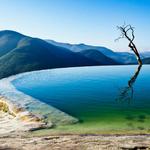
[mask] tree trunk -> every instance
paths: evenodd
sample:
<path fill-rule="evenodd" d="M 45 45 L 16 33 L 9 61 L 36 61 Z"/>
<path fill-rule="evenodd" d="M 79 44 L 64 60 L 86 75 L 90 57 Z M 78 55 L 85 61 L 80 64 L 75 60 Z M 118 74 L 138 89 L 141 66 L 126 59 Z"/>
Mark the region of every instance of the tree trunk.
<path fill-rule="evenodd" d="M 135 54 L 136 55 L 136 59 L 137 59 L 139 65 L 142 65 L 142 61 L 139 54 L 135 45 L 132 41 L 130 41 L 131 43 L 130 42 L 129 46 Z"/>

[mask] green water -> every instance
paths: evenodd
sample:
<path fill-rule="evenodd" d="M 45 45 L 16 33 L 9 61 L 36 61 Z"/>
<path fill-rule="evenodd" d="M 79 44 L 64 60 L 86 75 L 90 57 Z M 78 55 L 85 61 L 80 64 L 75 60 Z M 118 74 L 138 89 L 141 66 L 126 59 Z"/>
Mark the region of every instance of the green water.
<path fill-rule="evenodd" d="M 126 132 L 141 133 L 150 133 L 150 66 L 146 65 L 139 69 L 138 66 L 111 66 L 89 67 L 83 67 L 60 69 L 54 69 L 49 71 L 37 72 L 31 75 L 27 75 L 14 81 L 13 83 L 17 89 L 44 102 L 57 108 L 66 113 L 79 119 L 79 123 L 78 124 L 63 126 L 59 126 L 54 129 L 51 129 L 51 132 L 66 133 L 122 133 Z"/>

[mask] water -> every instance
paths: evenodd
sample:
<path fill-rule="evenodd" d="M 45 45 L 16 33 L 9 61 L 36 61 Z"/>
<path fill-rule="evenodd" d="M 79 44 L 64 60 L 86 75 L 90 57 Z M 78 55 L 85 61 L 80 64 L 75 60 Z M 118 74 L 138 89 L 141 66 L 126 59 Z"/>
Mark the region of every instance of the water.
<path fill-rule="evenodd" d="M 29 95 L 42 101 L 49 105 L 51 105 L 68 114 L 79 119 L 79 123 L 75 125 L 63 127 L 57 127 L 64 132 L 79 132 L 92 133 L 115 132 L 128 131 L 149 132 L 150 128 L 149 126 L 150 120 L 150 66 L 146 65 L 141 68 L 137 66 L 111 66 L 89 67 L 66 68 L 64 69 L 55 69 L 47 71 L 37 72 L 30 74 L 24 76 L 13 81 L 13 85 L 19 90 Z"/>

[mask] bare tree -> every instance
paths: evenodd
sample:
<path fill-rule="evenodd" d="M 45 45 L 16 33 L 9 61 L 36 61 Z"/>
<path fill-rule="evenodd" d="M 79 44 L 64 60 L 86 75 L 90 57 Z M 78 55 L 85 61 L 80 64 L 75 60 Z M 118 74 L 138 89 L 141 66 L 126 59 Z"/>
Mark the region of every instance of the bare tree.
<path fill-rule="evenodd" d="M 121 33 L 120 37 L 115 40 L 115 41 L 120 39 L 125 38 L 129 41 L 129 43 L 128 47 L 131 48 L 131 49 L 135 54 L 139 65 L 142 65 L 142 62 L 138 51 L 133 41 L 134 41 L 135 37 L 134 32 L 134 27 L 133 27 L 130 25 L 125 25 L 125 24 L 122 26 L 117 26 L 117 27 L 121 32 Z"/>

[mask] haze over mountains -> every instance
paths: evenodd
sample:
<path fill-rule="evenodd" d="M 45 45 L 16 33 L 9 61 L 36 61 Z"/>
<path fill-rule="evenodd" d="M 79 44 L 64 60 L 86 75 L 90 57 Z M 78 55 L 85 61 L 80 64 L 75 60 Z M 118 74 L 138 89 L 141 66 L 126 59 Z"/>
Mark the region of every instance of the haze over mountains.
<path fill-rule="evenodd" d="M 74 44 L 62 43 L 51 40 L 47 40 L 47 42 L 48 42 L 55 45 L 70 49 L 71 51 L 75 52 L 79 52 L 91 49 L 92 49 L 94 54 L 94 52 L 97 53 L 97 51 L 98 51 L 108 57 L 122 64 L 125 64 L 136 63 L 136 59 L 134 55 L 134 54 L 126 52 L 115 52 L 110 49 L 109 49 L 105 47 L 98 46 L 94 46 L 83 44 Z"/>
<path fill-rule="evenodd" d="M 54 68 L 69 67 L 83 66 L 106 65 L 115 65 L 128 64 L 132 64 L 136 63 L 136 60 L 134 55 L 130 53 L 124 52 L 125 53 L 118 52 L 114 52 L 111 50 L 107 48 L 98 46 L 93 46 L 82 44 L 73 44 L 61 43 L 50 40 L 41 40 L 43 39 L 29 37 L 14 31 L 5 30 L 0 32 L 0 78 L 7 77 L 11 75 L 23 72 L 37 70 Z M 146 58 L 145 62 L 150 64 L 150 58 Z M 148 55 L 147 53 L 146 56 Z"/>
<path fill-rule="evenodd" d="M 96 50 L 102 53 L 103 54 L 108 57 L 122 64 L 137 64 L 137 61 L 134 54 L 131 52 L 133 51 L 129 52 L 115 52 L 112 50 L 105 47 L 98 46 L 94 46 L 81 43 L 82 44 L 75 44 L 65 43 L 57 42 L 53 40 L 45 40 L 48 42 L 54 45 L 59 46 L 70 49 L 71 51 L 75 52 L 79 52 L 92 49 L 94 54 L 94 51 L 95 49 Z M 143 62 L 145 58 L 150 58 L 150 51 L 145 51 L 140 53 L 141 57 L 143 60 Z M 96 53 L 97 53 L 96 51 L 95 52 Z"/>

